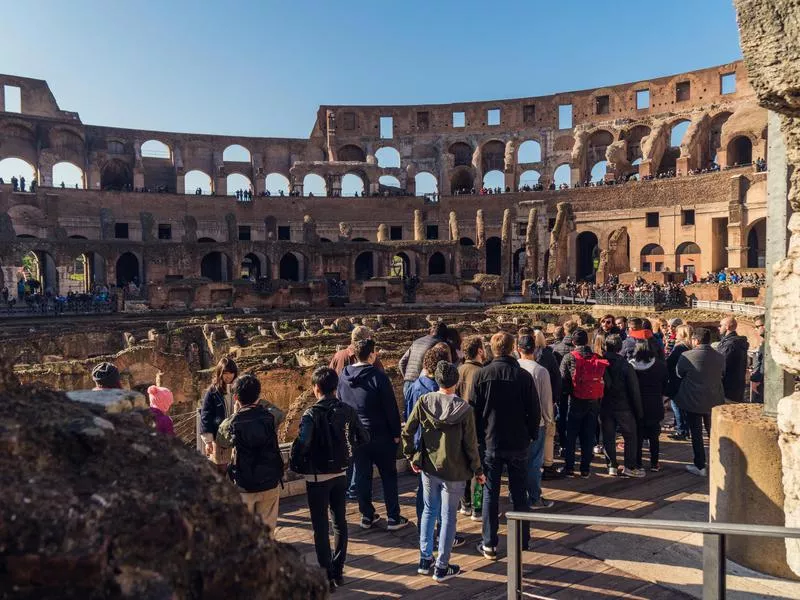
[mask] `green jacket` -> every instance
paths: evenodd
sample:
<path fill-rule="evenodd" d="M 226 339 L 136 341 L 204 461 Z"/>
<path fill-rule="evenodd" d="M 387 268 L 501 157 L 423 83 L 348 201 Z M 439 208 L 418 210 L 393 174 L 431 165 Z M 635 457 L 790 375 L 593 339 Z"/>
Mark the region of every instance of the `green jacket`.
<path fill-rule="evenodd" d="M 415 405 L 402 433 L 403 451 L 407 458 L 424 472 L 447 481 L 465 481 L 482 473 L 477 441 L 474 412 L 471 406 L 464 400 L 456 396 L 450 396 L 440 392 L 432 392 L 421 397 Z M 415 440 L 418 428 L 421 434 L 418 444 Z"/>

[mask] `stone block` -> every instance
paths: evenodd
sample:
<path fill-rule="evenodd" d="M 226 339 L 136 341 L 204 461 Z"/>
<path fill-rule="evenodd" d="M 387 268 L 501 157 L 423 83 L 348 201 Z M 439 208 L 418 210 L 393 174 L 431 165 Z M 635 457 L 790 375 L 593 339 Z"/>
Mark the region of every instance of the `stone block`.
<path fill-rule="evenodd" d="M 140 393 L 136 391 L 119 389 L 109 389 L 105 390 L 80 390 L 67 392 L 67 396 L 70 400 L 87 403 L 102 407 L 108 413 L 119 413 L 137 409 L 143 409 L 148 407 L 147 399 Z"/>

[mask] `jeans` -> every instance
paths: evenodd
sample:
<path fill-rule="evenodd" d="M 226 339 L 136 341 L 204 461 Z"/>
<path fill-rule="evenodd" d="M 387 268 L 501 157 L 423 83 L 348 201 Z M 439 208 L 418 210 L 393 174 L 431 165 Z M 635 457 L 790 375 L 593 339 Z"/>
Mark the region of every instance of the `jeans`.
<path fill-rule="evenodd" d="M 706 414 L 683 411 L 683 415 L 687 423 L 691 436 L 693 452 L 694 464 L 698 469 L 704 469 L 706 466 L 706 458 L 703 437 L 703 425 L 705 420 L 710 435 L 710 415 Z"/>
<path fill-rule="evenodd" d="M 624 442 L 624 466 L 628 469 L 636 469 L 637 433 L 637 425 L 633 414 L 629 411 L 615 411 L 608 414 L 601 415 L 603 433 L 604 449 L 606 457 L 607 466 L 615 468 L 618 466 L 616 443 L 616 433 L 618 429 L 622 435 Z"/>
<path fill-rule="evenodd" d="M 539 503 L 541 498 L 541 490 L 542 470 L 544 455 L 544 448 L 546 436 L 546 426 L 540 426 L 537 439 L 532 442 L 529 453 L 528 464 L 528 477 L 527 492 L 529 505 L 534 505 Z"/>
<path fill-rule="evenodd" d="M 432 559 L 434 548 L 434 534 L 435 524 L 441 514 L 441 528 L 439 536 L 437 568 L 446 568 L 449 564 L 449 560 L 456 533 L 456 521 L 459 502 L 464 494 L 465 481 L 452 482 L 443 480 L 433 475 L 421 473 L 424 499 L 424 508 L 420 522 L 420 557 L 424 559 Z"/>
<path fill-rule="evenodd" d="M 671 407 L 673 411 L 675 420 L 675 429 L 676 433 L 681 434 L 685 436 L 689 436 L 689 430 L 688 425 L 685 418 L 684 413 L 673 400 L 670 400 Z"/>
<path fill-rule="evenodd" d="M 659 437 L 661 428 L 659 423 L 654 423 L 648 424 L 640 423 L 638 426 L 638 431 L 637 435 L 638 439 L 636 459 L 636 467 L 641 469 L 643 465 L 642 457 L 643 451 L 643 445 L 644 439 L 649 439 L 650 462 L 651 466 L 657 466 L 659 462 L 659 451 L 660 453 Z"/>
<path fill-rule="evenodd" d="M 572 399 L 569 403 L 567 418 L 567 431 L 565 455 L 565 472 L 574 472 L 576 440 L 580 439 L 581 451 L 581 463 L 580 467 L 581 473 L 589 473 L 593 456 L 593 449 L 595 442 L 595 433 L 597 420 L 599 412 L 599 402 L 592 400 Z"/>
<path fill-rule="evenodd" d="M 361 515 L 371 519 L 376 512 L 372 500 L 372 488 L 373 466 L 377 467 L 381 478 L 387 515 L 387 519 L 397 520 L 400 516 L 400 511 L 396 465 L 397 444 L 391 439 L 373 440 L 357 449 L 354 454 L 355 475 L 359 508 Z"/>
<path fill-rule="evenodd" d="M 356 482 L 354 474 L 354 463 L 352 460 L 346 471 L 346 477 L 347 485 L 346 496 L 355 496 L 357 492 Z"/>
<path fill-rule="evenodd" d="M 483 517 L 483 545 L 489 547 L 498 547 L 499 509 L 499 503 L 501 480 L 504 467 L 507 467 L 509 485 L 514 511 L 528 512 L 529 508 L 526 499 L 526 493 L 528 478 L 528 451 L 512 455 L 485 455 L 484 472 L 486 476 L 486 483 L 483 493 L 483 505 L 481 513 Z M 522 521 L 522 536 L 523 548 L 527 548 L 530 537 L 530 529 L 529 522 Z"/>
<path fill-rule="evenodd" d="M 341 577 L 346 558 L 348 539 L 348 528 L 346 518 L 346 506 L 345 493 L 348 481 L 345 475 L 321 482 L 306 482 L 307 497 L 314 535 L 314 542 L 317 559 L 319 564 L 326 572 L 329 580 Z M 332 555 L 329 537 L 328 514 L 329 510 L 332 518 L 334 537 L 334 550 Z"/>

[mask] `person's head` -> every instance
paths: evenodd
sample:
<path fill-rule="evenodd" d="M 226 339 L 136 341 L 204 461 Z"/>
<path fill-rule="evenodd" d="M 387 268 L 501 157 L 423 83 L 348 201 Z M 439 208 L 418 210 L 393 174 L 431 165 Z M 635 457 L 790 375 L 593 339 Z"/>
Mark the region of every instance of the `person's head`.
<path fill-rule="evenodd" d="M 511 355 L 513 351 L 515 342 L 514 337 L 505 332 L 498 332 L 493 335 L 490 342 L 491 349 L 494 357 L 497 358 Z"/>
<path fill-rule="evenodd" d="M 711 343 L 711 332 L 709 329 L 700 327 L 694 330 L 692 334 L 692 341 L 694 346 L 703 345 L 707 345 Z"/>
<path fill-rule="evenodd" d="M 444 360 L 438 363 L 434 370 L 434 378 L 440 390 L 445 393 L 452 394 L 459 381 L 459 375 L 458 368 L 448 361 Z"/>
<path fill-rule="evenodd" d="M 354 347 L 357 342 L 361 340 L 372 339 L 372 333 L 371 329 L 365 326 L 356 326 L 351 332 L 351 343 Z"/>
<path fill-rule="evenodd" d="M 596 354 L 602 355 L 605 351 L 605 344 L 606 334 L 599 332 L 595 335 L 592 346 L 592 351 Z"/>
<path fill-rule="evenodd" d="M 628 323 L 627 318 L 624 316 L 619 316 L 615 318 L 615 322 L 616 326 L 621 330 L 619 331 L 624 331 L 627 329 Z"/>
<path fill-rule="evenodd" d="M 620 335 L 616 334 L 612 334 L 605 337 L 605 351 L 608 352 L 619 353 L 622 348 L 622 339 Z"/>
<path fill-rule="evenodd" d="M 517 341 L 517 351 L 521 357 L 527 358 L 533 355 L 535 350 L 535 341 L 534 336 L 529 334 L 526 334 L 518 336 Z"/>
<path fill-rule="evenodd" d="M 462 341 L 459 331 L 453 327 L 447 327 L 446 332 L 446 340 L 452 347 L 456 349 L 460 349 Z"/>
<path fill-rule="evenodd" d="M 650 320 L 645 318 L 646 319 L 642 319 L 642 329 L 652 331 L 653 329 L 652 324 Z"/>
<path fill-rule="evenodd" d="M 609 332 L 615 326 L 614 319 L 613 315 L 609 314 L 603 316 L 600 321 L 600 325 L 601 329 L 605 332 Z"/>
<path fill-rule="evenodd" d="M 433 336 L 439 339 L 444 340 L 446 339 L 448 326 L 444 322 L 438 321 L 431 326 L 429 333 Z"/>
<path fill-rule="evenodd" d="M 547 342 L 544 333 L 541 329 L 534 329 L 533 334 L 536 348 L 543 348 L 547 346 Z"/>
<path fill-rule="evenodd" d="M 723 318 L 720 322 L 720 334 L 724 335 L 727 333 L 735 333 L 738 325 L 736 319 L 731 316 Z"/>
<path fill-rule="evenodd" d="M 572 320 L 568 320 L 563 324 L 565 335 L 572 335 L 578 328 L 578 323 Z"/>
<path fill-rule="evenodd" d="M 485 358 L 485 352 L 483 340 L 480 336 L 474 335 L 465 339 L 462 344 L 462 350 L 467 360 L 482 362 Z"/>
<path fill-rule="evenodd" d="M 645 340 L 637 340 L 634 350 L 634 359 L 639 362 L 648 362 L 654 358 L 654 354 L 651 349 L 649 343 Z"/>
<path fill-rule="evenodd" d="M 682 325 L 683 325 L 683 323 L 682 319 L 678 318 L 673 318 L 668 321 L 668 327 L 669 331 L 675 333 L 678 327 Z"/>
<path fill-rule="evenodd" d="M 643 330 L 643 319 L 636 317 L 629 319 L 628 324 L 631 331 Z"/>
<path fill-rule="evenodd" d="M 235 380 L 238 375 L 239 371 L 237 366 L 233 359 L 224 356 L 218 363 L 214 371 L 213 386 L 220 390 L 224 390 Z"/>
<path fill-rule="evenodd" d="M 682 324 L 675 327 L 675 335 L 676 343 L 682 343 L 688 346 L 691 344 L 691 340 L 693 333 L 693 326 L 686 324 L 687 325 Z"/>
<path fill-rule="evenodd" d="M 334 395 L 337 389 L 339 379 L 336 371 L 326 366 L 317 368 L 313 373 L 311 381 L 314 394 L 316 398 L 320 399 L 324 397 Z"/>
<path fill-rule="evenodd" d="M 116 366 L 109 362 L 102 362 L 94 367 L 91 374 L 96 389 L 117 389 L 121 388 L 120 373 Z"/>
<path fill-rule="evenodd" d="M 757 317 L 754 324 L 757 334 L 763 338 L 765 334 L 765 321 L 764 317 Z"/>
<path fill-rule="evenodd" d="M 253 374 L 244 374 L 236 378 L 233 383 L 231 391 L 233 397 L 240 405 L 245 406 L 251 405 L 259 400 L 261 389 L 261 385 L 258 379 Z"/>
<path fill-rule="evenodd" d="M 557 340 L 562 340 L 565 336 L 565 330 L 563 326 L 557 326 L 554 331 L 554 338 Z"/>
<path fill-rule="evenodd" d="M 433 378 L 437 365 L 443 361 L 451 361 L 451 353 L 448 344 L 441 342 L 436 344 L 427 350 L 423 358 L 423 368 L 429 377 Z"/>
<path fill-rule="evenodd" d="M 375 342 L 370 339 L 364 339 L 354 343 L 354 351 L 356 359 L 360 363 L 367 363 L 371 364 L 374 362 L 376 355 Z"/>
<path fill-rule="evenodd" d="M 588 335 L 586 331 L 582 329 L 575 329 L 572 334 L 572 339 L 573 343 L 576 347 L 580 346 L 584 346 L 588 345 Z"/>
<path fill-rule="evenodd" d="M 158 409 L 162 412 L 166 414 L 169 410 L 174 401 L 173 393 L 167 388 L 151 385 L 147 390 L 150 406 Z"/>
<path fill-rule="evenodd" d="M 532 330 L 530 327 L 524 326 L 523 327 L 519 327 L 517 331 L 517 336 L 518 338 L 524 335 L 532 335 Z"/>

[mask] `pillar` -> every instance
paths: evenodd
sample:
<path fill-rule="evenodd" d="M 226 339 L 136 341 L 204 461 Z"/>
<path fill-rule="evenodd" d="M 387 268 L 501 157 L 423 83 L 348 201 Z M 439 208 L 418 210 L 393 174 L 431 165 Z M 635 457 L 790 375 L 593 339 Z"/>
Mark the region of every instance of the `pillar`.
<path fill-rule="evenodd" d="M 227 179 L 225 175 L 221 175 L 214 178 L 214 194 L 218 196 L 225 196 L 228 194 L 227 185 Z"/>
<path fill-rule="evenodd" d="M 480 249 L 484 248 L 486 239 L 485 234 L 485 225 L 483 213 L 483 209 L 478 209 L 476 213 L 476 247 Z"/>
<path fill-rule="evenodd" d="M 419 209 L 414 209 L 414 241 L 421 241 L 425 240 L 425 236 L 424 225 L 422 215 L 422 211 Z"/>
<path fill-rule="evenodd" d="M 505 209 L 503 215 L 501 242 L 501 274 L 504 291 L 512 287 L 512 280 L 511 282 L 512 272 L 511 266 L 512 256 L 511 246 L 512 240 L 512 217 L 510 209 Z"/>
<path fill-rule="evenodd" d="M 176 194 L 185 194 L 185 174 L 182 173 L 177 175 L 176 182 Z"/>
<path fill-rule="evenodd" d="M 676 161 L 676 176 L 685 176 L 688 174 L 690 158 L 692 158 L 688 156 L 680 156 Z"/>
<path fill-rule="evenodd" d="M 377 242 L 387 242 L 389 237 L 388 232 L 388 228 L 386 224 L 383 223 L 379 225 L 377 233 Z"/>

